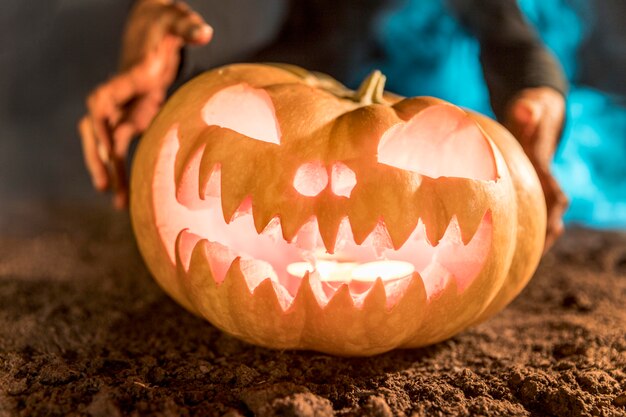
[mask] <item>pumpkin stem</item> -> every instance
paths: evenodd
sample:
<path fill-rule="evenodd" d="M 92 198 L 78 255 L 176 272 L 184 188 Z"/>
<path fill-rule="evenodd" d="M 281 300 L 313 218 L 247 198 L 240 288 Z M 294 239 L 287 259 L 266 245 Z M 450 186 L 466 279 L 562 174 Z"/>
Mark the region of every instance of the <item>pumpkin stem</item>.
<path fill-rule="evenodd" d="M 386 102 L 383 96 L 386 79 L 386 76 L 382 74 L 382 72 L 378 70 L 374 70 L 363 82 L 355 94 L 355 101 L 356 101 L 363 105 L 378 104 L 384 104 Z"/>

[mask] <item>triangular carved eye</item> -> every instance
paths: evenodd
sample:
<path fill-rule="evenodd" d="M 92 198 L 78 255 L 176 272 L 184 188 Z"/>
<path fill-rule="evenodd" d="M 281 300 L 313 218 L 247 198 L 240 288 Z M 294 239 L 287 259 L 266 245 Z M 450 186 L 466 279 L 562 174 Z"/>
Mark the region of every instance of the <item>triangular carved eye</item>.
<path fill-rule="evenodd" d="M 418 173 L 432 178 L 445 177 L 458 177 L 479 180 L 497 180 L 497 173 L 495 159 L 490 144 L 476 122 L 460 109 L 450 105 L 435 105 L 422 111 L 405 123 L 394 125 L 382 136 L 378 146 L 378 162 L 398 168 Z"/>
<path fill-rule="evenodd" d="M 276 144 L 280 144 L 281 132 L 276 116 L 274 106 L 270 97 L 264 89 L 257 89 L 245 84 L 238 84 L 223 89 L 212 96 L 202 109 L 202 117 L 207 125 L 215 125 L 233 130 L 253 139 Z"/>

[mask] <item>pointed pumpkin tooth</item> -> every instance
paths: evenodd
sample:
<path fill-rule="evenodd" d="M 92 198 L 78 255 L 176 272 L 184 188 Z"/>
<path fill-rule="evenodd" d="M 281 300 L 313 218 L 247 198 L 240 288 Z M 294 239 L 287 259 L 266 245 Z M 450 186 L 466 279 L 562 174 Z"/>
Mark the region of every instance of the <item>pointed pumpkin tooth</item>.
<path fill-rule="evenodd" d="M 419 221 L 418 210 L 411 210 L 410 212 L 406 212 L 394 219 L 385 218 L 385 224 L 394 249 L 396 250 L 400 249 L 409 238 L 417 226 Z"/>
<path fill-rule="evenodd" d="M 182 204 L 190 208 L 195 208 L 201 206 L 202 202 L 198 197 L 195 191 L 199 188 L 198 186 L 200 165 L 205 146 L 203 145 L 192 152 L 190 152 L 186 157 L 182 166 L 182 170 L 176 179 L 176 199 Z M 203 196 L 200 196 L 202 200 Z"/>
<path fill-rule="evenodd" d="M 365 240 L 374 232 L 379 223 L 381 215 L 370 212 L 363 212 L 359 210 L 353 212 L 348 216 L 351 230 L 354 240 L 357 245 L 362 245 Z"/>
<path fill-rule="evenodd" d="M 176 240 L 175 255 L 176 268 L 178 279 L 176 280 L 164 283 L 164 289 L 174 296 L 174 298 L 187 308 L 199 315 L 203 313 L 202 308 L 197 303 L 194 296 L 197 292 L 192 289 L 193 284 L 189 278 L 194 276 L 205 277 L 209 277 L 209 281 L 213 283 L 208 265 L 202 254 L 203 252 L 203 246 L 207 241 L 204 239 L 199 240 L 192 249 L 189 249 L 188 260 L 183 262 L 185 256 L 181 254 L 186 251 L 181 248 L 184 233 L 187 231 L 183 230 L 179 234 Z M 196 273 L 200 270 L 199 274 Z"/>
<path fill-rule="evenodd" d="M 202 274 L 210 278 L 218 285 L 223 282 L 230 268 L 232 263 L 238 256 L 229 247 L 217 242 L 211 242 L 206 239 L 202 239 L 194 248 L 191 258 L 189 270 L 189 275 L 191 276 L 195 258 L 196 265 L 206 264 L 209 272 L 207 276 L 206 268 L 202 269 Z"/>
<path fill-rule="evenodd" d="M 234 215 L 246 198 L 252 195 L 251 186 L 251 174 L 242 174 L 238 168 L 227 164 L 221 165 L 221 197 L 222 211 L 224 216 L 224 220 L 228 223 L 232 220 Z"/>
<path fill-rule="evenodd" d="M 390 237 L 385 224 L 384 221 L 380 220 L 370 234 L 365 240 L 363 244 L 371 247 L 374 249 L 375 255 L 379 258 L 383 257 L 386 250 L 393 248 L 393 244 Z"/>
<path fill-rule="evenodd" d="M 312 312 L 306 315 L 311 318 L 308 320 L 316 320 L 316 319 L 322 311 L 322 306 L 326 305 L 327 301 L 323 292 L 319 293 L 324 297 L 321 299 L 316 295 L 316 291 L 312 288 L 311 277 L 308 271 L 306 271 L 303 277 L 295 297 L 289 310 L 290 311 L 302 310 Z"/>
<path fill-rule="evenodd" d="M 421 345 L 418 330 L 422 325 L 425 319 L 430 321 L 430 317 L 425 314 L 428 306 L 428 303 L 422 277 L 418 272 L 414 272 L 407 285 L 403 290 L 402 295 L 396 298 L 395 302 L 391 308 L 387 322 L 388 327 L 395 330 L 398 336 L 404 340 L 402 347 L 416 347 Z"/>
<path fill-rule="evenodd" d="M 335 293 L 335 289 L 329 290 L 328 283 L 323 283 L 320 279 L 319 274 L 312 274 L 308 272 L 305 274 L 308 278 L 308 284 L 311 291 L 311 294 L 316 304 L 320 308 L 324 308 Z"/>
<path fill-rule="evenodd" d="M 262 343 L 263 341 L 259 339 L 257 333 L 263 334 L 263 331 L 258 332 L 258 326 L 264 324 L 259 324 L 258 317 L 267 317 L 267 308 L 275 307 L 277 313 L 281 311 L 280 304 L 277 299 L 275 292 L 271 290 L 269 299 L 267 300 L 268 304 L 259 297 L 254 297 L 248 281 L 245 275 L 246 266 L 242 265 L 243 260 L 238 256 L 232 263 L 220 288 L 220 297 L 223 301 L 222 311 L 229 315 L 228 319 L 233 322 L 230 330 L 242 336 L 244 339 L 254 343 Z M 257 288 L 263 282 L 261 281 L 254 287 Z M 271 320 L 267 323 L 271 324 Z"/>
<path fill-rule="evenodd" d="M 304 321 L 304 311 L 296 312 L 289 314 L 285 313 L 291 303 L 292 297 L 285 294 L 281 286 L 267 277 L 259 283 L 251 293 L 239 286 L 230 288 L 236 292 L 235 297 L 228 293 L 231 319 L 234 325 L 233 329 L 240 337 L 249 342 L 264 346 L 271 346 L 277 348 L 289 348 L 297 345 L 301 334 Z"/>
<path fill-rule="evenodd" d="M 192 251 L 190 255 L 187 271 L 189 275 L 201 276 L 205 276 L 213 278 L 211 268 L 207 256 L 207 250 L 208 240 L 202 239 L 197 242 Z"/>
<path fill-rule="evenodd" d="M 279 216 L 273 216 L 269 219 L 261 218 L 260 215 L 257 215 L 257 211 L 253 210 L 253 217 L 255 225 L 255 229 L 260 236 L 262 234 L 270 237 L 274 241 L 283 240 L 281 224 Z"/>
<path fill-rule="evenodd" d="M 461 239 L 464 245 L 467 245 L 472 239 L 476 233 L 481 223 L 484 216 L 483 214 L 478 214 L 476 210 L 466 209 L 468 210 L 461 210 L 456 213 L 456 218 L 458 225 L 460 229 Z"/>
<path fill-rule="evenodd" d="M 244 277 L 250 291 L 252 293 L 260 283 L 269 278 L 272 282 L 278 283 L 278 278 L 276 272 L 271 264 L 266 261 L 258 259 L 239 259 L 239 268 Z"/>
<path fill-rule="evenodd" d="M 417 210 L 420 218 L 424 226 L 428 243 L 433 247 L 437 246 L 439 242 L 444 235 L 452 217 L 452 214 L 441 197 L 441 185 L 436 183 L 436 180 L 426 177 L 424 177 L 420 187 L 414 194 L 414 200 L 418 208 Z"/>
<path fill-rule="evenodd" d="M 199 172 L 198 193 L 201 200 L 203 200 L 207 197 L 221 197 L 221 167 L 219 163 L 216 163 L 211 166 L 207 166 L 206 168 L 201 167 Z"/>
<path fill-rule="evenodd" d="M 216 317 L 216 310 L 220 308 L 219 303 L 214 302 L 206 295 L 214 293 L 218 284 L 213 271 L 207 257 L 207 245 L 210 243 L 205 239 L 201 239 L 194 247 L 190 257 L 188 270 L 184 276 L 180 276 L 178 281 L 181 287 L 185 288 L 185 293 L 194 310 L 200 315 L 207 317 Z"/>
<path fill-rule="evenodd" d="M 316 339 L 316 335 L 320 320 L 323 315 L 322 303 L 317 299 L 311 286 L 309 273 L 307 272 L 302 279 L 295 297 L 291 305 L 287 311 L 288 317 L 300 320 L 302 324 L 297 334 L 301 344 Z"/>
<path fill-rule="evenodd" d="M 337 238 L 339 233 L 339 229 L 342 221 L 342 218 L 338 216 L 326 216 L 318 218 L 318 224 L 319 234 L 321 237 L 324 245 L 327 252 L 331 254 L 335 252 L 335 248 L 337 243 Z"/>
<path fill-rule="evenodd" d="M 253 216 L 252 209 L 253 202 L 252 201 L 252 197 L 248 195 L 244 198 L 239 206 L 231 218 L 231 222 L 232 221 L 236 219 L 245 215 L 252 216 Z"/>
<path fill-rule="evenodd" d="M 255 305 L 257 311 L 261 310 L 266 314 L 259 314 L 263 317 L 270 317 L 286 311 L 291 304 L 293 299 L 280 285 L 268 278 L 266 278 L 253 290 L 253 298 Z"/>
<path fill-rule="evenodd" d="M 174 168 L 174 177 L 177 188 L 181 181 L 183 175 L 190 165 L 190 163 L 197 155 L 197 153 L 200 148 L 204 148 L 204 144 L 200 139 L 196 138 L 194 144 L 194 140 L 185 142 L 180 140 L 181 135 L 178 127 L 174 127 L 168 131 L 166 141 L 172 140 L 176 142 L 176 148 Z M 200 154 L 202 156 L 203 149 Z"/>
<path fill-rule="evenodd" d="M 228 300 L 234 298 L 236 299 L 243 300 L 250 295 L 250 290 L 241 269 L 241 257 L 237 256 L 231 263 L 226 273 L 220 289 Z"/>
<path fill-rule="evenodd" d="M 327 304 L 324 308 L 325 313 L 330 314 L 330 317 L 334 316 L 341 317 L 342 313 L 346 313 L 348 311 L 353 310 L 355 306 L 348 284 L 342 284 L 335 293 L 330 299 Z"/>
<path fill-rule="evenodd" d="M 314 251 L 318 247 L 318 243 L 320 243 L 319 233 L 317 220 L 314 216 L 300 228 L 292 242 L 294 244 L 299 248 L 304 251 Z"/>
<path fill-rule="evenodd" d="M 201 199 L 204 199 L 206 194 L 213 196 L 221 196 L 221 165 L 212 152 L 209 146 L 205 146 L 200 160 L 198 178 L 198 193 Z"/>
<path fill-rule="evenodd" d="M 387 302 L 387 298 L 385 286 L 381 278 L 377 278 L 372 286 L 363 300 L 361 307 L 364 311 L 368 313 L 368 323 L 375 324 L 376 321 L 383 321 L 385 308 L 390 308 L 386 306 Z"/>
<path fill-rule="evenodd" d="M 225 222 L 228 224 L 237 217 L 236 214 L 241 211 L 245 211 L 245 206 L 246 208 L 250 204 L 248 195 L 240 195 L 239 193 L 233 194 L 229 193 L 227 194 L 231 194 L 230 197 L 223 196 L 221 203 L 222 207 L 222 211 Z"/>
<path fill-rule="evenodd" d="M 402 191 L 394 199 L 392 204 L 384 204 L 382 214 L 387 231 L 391 239 L 394 249 L 399 249 L 407 240 L 411 235 L 418 224 L 419 218 L 423 203 L 417 196 L 415 190 L 411 189 L 403 189 L 399 187 Z"/>
<path fill-rule="evenodd" d="M 289 212 L 281 212 L 279 215 L 282 229 L 283 237 L 287 242 L 292 242 L 301 229 L 308 223 L 315 220 L 313 211 L 310 207 L 302 206 L 298 207 L 297 205 Z"/>
<path fill-rule="evenodd" d="M 203 246 L 200 243 L 207 240 L 202 238 L 202 237 L 188 231 L 188 229 L 183 229 L 177 236 L 175 243 L 175 258 L 177 267 L 182 267 L 184 272 L 188 272 L 190 267 L 190 262 L 193 254 L 199 246 Z"/>
<path fill-rule="evenodd" d="M 440 207 L 424 211 L 421 218 L 425 228 L 427 240 L 432 247 L 437 246 L 445 234 L 452 219 L 452 214 L 448 213 L 445 208 L 440 206 Z"/>

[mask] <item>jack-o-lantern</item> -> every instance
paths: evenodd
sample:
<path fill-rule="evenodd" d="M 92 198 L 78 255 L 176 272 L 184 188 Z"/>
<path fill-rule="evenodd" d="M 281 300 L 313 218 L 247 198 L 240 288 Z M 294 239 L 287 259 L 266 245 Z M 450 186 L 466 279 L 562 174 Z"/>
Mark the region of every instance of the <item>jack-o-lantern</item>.
<path fill-rule="evenodd" d="M 354 93 L 328 77 L 289 66 L 238 64 L 207 72 L 191 81 L 173 95 L 143 137 L 134 162 L 131 189 L 132 219 L 140 250 L 159 284 L 182 305 L 226 332 L 254 344 L 281 349 L 310 349 L 344 355 L 369 355 L 400 347 L 416 347 L 440 341 L 500 310 L 523 288 L 535 269 L 542 252 L 546 212 L 537 176 L 514 138 L 496 122 L 434 98 L 401 98 L 383 93 L 384 78 L 377 71 Z"/>

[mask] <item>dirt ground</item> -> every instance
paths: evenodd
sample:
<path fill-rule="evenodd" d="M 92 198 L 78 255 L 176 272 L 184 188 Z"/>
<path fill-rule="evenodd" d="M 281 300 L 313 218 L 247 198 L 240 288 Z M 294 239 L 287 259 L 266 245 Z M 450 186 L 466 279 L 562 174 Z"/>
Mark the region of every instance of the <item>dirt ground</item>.
<path fill-rule="evenodd" d="M 442 343 L 423 349 L 396 351 L 370 358 L 346 359 L 310 352 L 273 351 L 247 345 L 219 332 L 209 324 L 189 314 L 168 298 L 151 279 L 136 249 L 126 214 L 86 206 L 13 204 L 0 217 L 0 416 L 78 415 L 101 416 L 147 415 L 179 416 L 445 416 L 626 416 L 626 234 L 571 229 L 545 259 L 531 284 L 513 304 L 492 320 Z"/>

